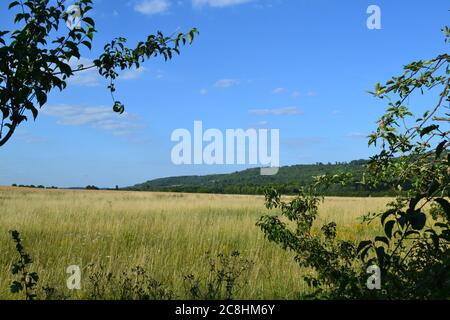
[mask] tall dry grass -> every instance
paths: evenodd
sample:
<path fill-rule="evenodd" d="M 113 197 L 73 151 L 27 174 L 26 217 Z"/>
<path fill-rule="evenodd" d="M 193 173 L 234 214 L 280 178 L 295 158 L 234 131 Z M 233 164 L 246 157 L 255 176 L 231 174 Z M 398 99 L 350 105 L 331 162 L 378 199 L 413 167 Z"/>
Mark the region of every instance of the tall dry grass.
<path fill-rule="evenodd" d="M 203 259 L 205 252 L 240 251 L 242 256 L 255 262 L 246 286 L 240 291 L 237 298 L 250 299 L 293 299 L 308 290 L 301 277 L 303 272 L 293 260 L 293 256 L 265 240 L 263 234 L 255 225 L 260 216 L 267 213 L 263 197 L 217 195 L 122 192 L 114 191 L 47 190 L 0 188 L 0 298 L 14 298 L 7 290 L 12 279 L 9 270 L 16 253 L 7 230 L 17 229 L 21 232 L 26 247 L 34 259 L 33 268 L 41 276 L 40 283 L 56 286 L 64 286 L 67 275 L 65 271 L 67 266 L 76 264 L 84 268 L 92 262 L 96 265 L 103 264 L 114 274 L 138 265 L 143 267 L 156 278 L 173 287 L 178 298 L 183 298 L 183 276 L 190 273 L 199 274 L 207 271 L 207 265 Z M 320 222 L 336 221 L 339 225 L 338 236 L 349 239 L 360 239 L 374 236 L 375 228 L 361 227 L 358 217 L 368 212 L 381 209 L 389 200 L 385 198 L 327 198 L 321 209 Z M 83 299 L 83 290 L 76 296 Z"/>

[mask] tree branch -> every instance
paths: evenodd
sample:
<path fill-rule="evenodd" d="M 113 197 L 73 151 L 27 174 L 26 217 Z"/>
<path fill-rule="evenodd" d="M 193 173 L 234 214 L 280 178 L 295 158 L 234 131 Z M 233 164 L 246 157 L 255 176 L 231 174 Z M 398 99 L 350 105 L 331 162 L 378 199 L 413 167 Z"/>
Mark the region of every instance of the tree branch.
<path fill-rule="evenodd" d="M 10 139 L 14 132 L 17 126 L 17 122 L 14 121 L 9 128 L 9 130 L 6 135 L 2 138 L 0 140 L 0 147 L 4 145 Z"/>

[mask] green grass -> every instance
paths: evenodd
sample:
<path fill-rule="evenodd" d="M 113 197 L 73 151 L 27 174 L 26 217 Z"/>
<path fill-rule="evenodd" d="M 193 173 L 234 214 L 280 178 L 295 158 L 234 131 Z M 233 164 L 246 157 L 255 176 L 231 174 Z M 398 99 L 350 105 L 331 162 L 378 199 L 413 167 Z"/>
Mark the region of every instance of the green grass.
<path fill-rule="evenodd" d="M 108 270 L 115 274 L 127 271 L 136 266 L 141 266 L 156 278 L 173 288 L 178 298 L 186 298 L 183 288 L 183 276 L 190 273 L 199 274 L 208 272 L 204 257 L 205 252 L 217 253 L 238 250 L 246 258 L 255 262 L 249 275 L 248 284 L 241 290 L 236 298 L 249 299 L 296 299 L 299 293 L 305 293 L 308 289 L 301 277 L 307 271 L 299 268 L 293 260 L 293 255 L 268 242 L 255 224 L 259 217 L 268 212 L 264 206 L 264 198 L 256 196 L 243 196 L 95 191 L 42 190 L 9 188 L 0 188 L 0 244 L 2 251 L 0 258 L 0 298 L 7 299 L 18 298 L 7 292 L 12 278 L 9 271 L 16 254 L 8 231 L 14 229 L 21 232 L 26 249 L 35 260 L 31 268 L 41 276 L 39 284 L 64 288 L 67 276 L 65 272 L 67 266 L 75 264 L 81 266 L 83 270 L 91 263 L 97 265 L 104 264 Z M 358 240 L 371 237 L 376 233 L 375 227 L 363 227 L 357 218 L 364 214 L 381 209 L 390 200 L 386 198 L 327 198 L 321 209 L 319 223 L 334 221 L 338 224 L 338 237 Z M 75 298 L 85 297 L 82 289 Z"/>

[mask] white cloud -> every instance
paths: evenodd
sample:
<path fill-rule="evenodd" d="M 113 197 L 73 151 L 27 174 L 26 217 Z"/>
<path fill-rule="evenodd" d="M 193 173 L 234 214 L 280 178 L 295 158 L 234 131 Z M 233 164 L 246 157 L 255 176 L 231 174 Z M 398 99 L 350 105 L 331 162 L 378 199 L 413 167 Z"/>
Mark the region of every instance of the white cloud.
<path fill-rule="evenodd" d="M 192 5 L 195 7 L 199 7 L 208 6 L 213 7 L 220 8 L 237 5 L 248 3 L 254 1 L 252 0 L 192 0 Z"/>
<path fill-rule="evenodd" d="M 120 76 L 119 79 L 126 80 L 133 80 L 138 78 L 147 70 L 143 67 L 141 67 L 137 69 L 136 68 L 132 69 L 125 70 Z"/>
<path fill-rule="evenodd" d="M 253 115 L 277 115 L 275 116 L 284 115 L 301 115 L 304 113 L 296 107 L 285 107 L 285 108 L 265 109 L 251 109 L 250 108 L 249 113 Z"/>
<path fill-rule="evenodd" d="M 99 85 L 102 79 L 98 72 L 96 68 L 90 69 L 74 73 L 74 75 L 68 80 L 69 84 L 77 85 L 82 86 L 88 86 L 90 87 Z M 79 59 L 74 58 L 70 59 L 68 64 L 70 65 L 72 69 L 77 69 L 80 67 L 88 67 L 93 65 L 93 60 L 87 58 L 82 57 Z"/>
<path fill-rule="evenodd" d="M 133 131 L 143 126 L 138 122 L 138 117 L 125 112 L 121 115 L 113 111 L 111 107 L 97 106 L 93 107 L 89 106 L 71 105 L 61 104 L 59 105 L 51 105 L 43 107 L 41 112 L 45 115 L 57 118 L 57 123 L 61 125 L 72 126 L 89 126 L 93 128 L 107 131 L 115 135 L 129 135 Z"/>
<path fill-rule="evenodd" d="M 288 91 L 284 88 L 280 87 L 276 88 L 271 92 L 274 94 L 282 94 L 287 92 Z"/>
<path fill-rule="evenodd" d="M 216 87 L 223 88 L 227 88 L 235 86 L 239 84 L 239 81 L 235 79 L 221 79 L 216 82 L 214 86 Z"/>
<path fill-rule="evenodd" d="M 203 96 L 208 94 L 208 90 L 204 88 L 200 90 L 200 94 L 203 95 Z"/>
<path fill-rule="evenodd" d="M 167 0 L 141 0 L 141 1 L 135 4 L 134 6 L 134 10 L 143 14 L 147 15 L 151 15 L 158 14 L 166 12 L 169 8 L 171 3 Z"/>
<path fill-rule="evenodd" d="M 287 93 L 285 94 L 290 94 L 292 98 L 297 98 L 303 95 L 302 94 L 300 91 L 296 90 L 295 90 L 291 92 L 287 89 L 282 87 L 280 87 L 272 90 L 272 93 L 275 94 L 282 94 Z M 311 97 L 316 95 L 316 93 L 312 91 L 310 91 L 304 95 Z"/>
<path fill-rule="evenodd" d="M 69 84 L 81 86 L 94 87 L 99 85 L 104 80 L 99 74 L 97 68 L 90 69 L 74 73 L 74 75 L 68 79 Z M 129 69 L 124 71 L 119 75 L 118 80 L 133 80 L 138 78 L 147 70 L 143 67 L 136 69 Z M 69 60 L 69 64 L 73 69 L 77 69 L 82 66 L 83 67 L 88 67 L 93 65 L 93 60 L 88 58 L 81 57 L 80 59 L 74 59 Z"/>
<path fill-rule="evenodd" d="M 293 92 L 292 93 L 292 97 L 295 98 L 299 97 L 301 95 L 300 91 L 295 91 Z"/>

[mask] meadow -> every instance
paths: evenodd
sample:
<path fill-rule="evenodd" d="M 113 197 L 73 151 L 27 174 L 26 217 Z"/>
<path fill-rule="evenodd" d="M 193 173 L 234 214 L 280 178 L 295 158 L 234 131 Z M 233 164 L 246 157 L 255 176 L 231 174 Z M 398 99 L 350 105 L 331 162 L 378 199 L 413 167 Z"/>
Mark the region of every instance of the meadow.
<path fill-rule="evenodd" d="M 235 298 L 248 299 L 296 299 L 301 294 L 309 291 L 302 279 L 302 274 L 310 271 L 299 268 L 291 254 L 268 242 L 259 228 L 255 226 L 258 218 L 268 212 L 264 206 L 264 196 L 250 196 L 104 191 L 64 190 L 43 190 L 0 187 L 0 299 L 15 299 L 8 289 L 13 278 L 10 272 L 11 264 L 17 257 L 9 230 L 19 230 L 24 240 L 24 244 L 34 261 L 31 269 L 40 275 L 39 284 L 64 287 L 67 279 L 66 268 L 70 265 L 80 265 L 83 271 L 89 265 L 102 266 L 113 273 L 119 273 L 139 265 L 154 277 L 174 289 L 175 298 L 186 298 L 183 288 L 183 277 L 188 274 L 201 274 L 208 271 L 208 266 L 205 262 L 205 253 L 227 253 L 238 250 L 244 258 L 254 261 L 245 283 Z M 376 234 L 378 226 L 363 226 L 359 217 L 367 213 L 381 210 L 390 198 L 326 198 L 320 209 L 319 223 L 334 221 L 338 224 L 338 238 L 359 240 L 369 238 Z M 83 288 L 72 298 L 85 298 Z"/>

